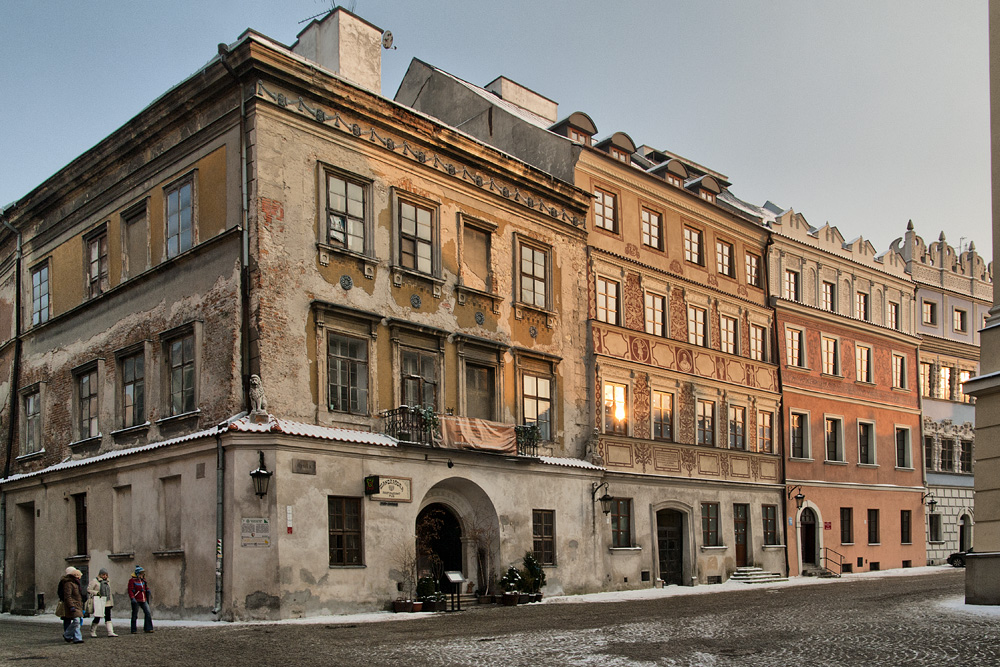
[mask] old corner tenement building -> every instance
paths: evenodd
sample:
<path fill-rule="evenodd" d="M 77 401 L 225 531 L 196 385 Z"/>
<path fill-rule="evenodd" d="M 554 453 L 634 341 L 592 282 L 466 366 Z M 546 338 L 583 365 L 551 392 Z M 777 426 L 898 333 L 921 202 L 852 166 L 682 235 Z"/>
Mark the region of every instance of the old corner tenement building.
<path fill-rule="evenodd" d="M 106 566 L 118 582 L 140 563 L 149 573 L 160 617 L 281 618 L 376 608 L 412 591 L 413 573 L 463 572 L 466 592 L 494 590 L 498 576 L 530 550 L 544 564 L 550 594 L 723 581 L 749 565 L 780 575 L 818 568 L 856 571 L 926 563 L 925 512 L 941 515 L 948 535 L 955 516 L 926 502 L 919 364 L 927 359 L 916 318 L 928 264 L 941 269 L 939 311 L 991 288 L 992 271 L 974 254 L 928 261 L 912 230 L 885 255 L 772 204 L 755 207 L 733 196 L 726 176 L 667 151 L 637 145 L 622 131 L 602 140 L 584 112 L 559 117 L 557 104 L 503 77 L 481 89 L 415 59 L 392 101 L 379 95 L 381 30 L 341 8 L 305 28 L 290 48 L 251 30 L 111 136 L 3 212 L 0 395 L 5 395 L 0 568 L 2 607 L 24 613 L 56 604 L 49 593 L 69 562 L 89 573 Z M 974 338 L 966 347 L 942 343 L 933 363 L 954 360 L 953 391 L 965 370 L 975 373 Z M 974 264 L 970 288 L 949 278 L 968 262 Z M 436 524 L 429 550 L 416 551 L 414 538 Z M 802 332 L 796 358 L 788 340 L 792 330 Z M 980 314 L 969 308 L 967 327 L 977 328 Z"/>

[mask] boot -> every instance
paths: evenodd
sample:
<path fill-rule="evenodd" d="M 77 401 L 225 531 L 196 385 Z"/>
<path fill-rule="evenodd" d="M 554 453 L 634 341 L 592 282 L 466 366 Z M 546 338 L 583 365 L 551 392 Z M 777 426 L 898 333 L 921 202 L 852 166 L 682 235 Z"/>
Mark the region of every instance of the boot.
<path fill-rule="evenodd" d="M 90 636 L 95 639 L 98 635 L 97 634 L 97 630 L 98 624 L 96 623 L 92 623 L 91 627 L 91 631 Z"/>
<path fill-rule="evenodd" d="M 107 629 L 108 637 L 117 637 L 118 635 L 114 633 L 113 623 L 111 621 L 107 621 L 105 624 Z"/>

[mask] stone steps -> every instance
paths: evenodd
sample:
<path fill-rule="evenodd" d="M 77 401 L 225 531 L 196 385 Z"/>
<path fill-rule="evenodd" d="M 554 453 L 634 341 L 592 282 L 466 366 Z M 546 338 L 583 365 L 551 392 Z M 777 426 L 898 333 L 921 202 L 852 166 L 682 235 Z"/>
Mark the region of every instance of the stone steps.
<path fill-rule="evenodd" d="M 739 567 L 730 578 L 732 580 L 749 584 L 789 581 L 788 579 L 776 573 L 763 571 L 760 567 Z"/>

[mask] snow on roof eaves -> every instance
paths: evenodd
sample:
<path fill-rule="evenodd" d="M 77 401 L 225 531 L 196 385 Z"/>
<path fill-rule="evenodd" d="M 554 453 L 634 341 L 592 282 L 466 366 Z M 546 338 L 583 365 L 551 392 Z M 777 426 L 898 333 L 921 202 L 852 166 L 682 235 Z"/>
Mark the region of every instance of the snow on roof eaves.
<path fill-rule="evenodd" d="M 539 459 L 544 464 L 566 467 L 572 467 L 586 469 L 601 470 L 605 470 L 604 467 L 595 465 L 587 461 L 579 459 L 541 456 Z"/>
<path fill-rule="evenodd" d="M 252 433 L 280 433 L 327 440 L 392 447 L 398 446 L 398 440 L 386 435 L 365 431 L 319 426 L 270 417 L 269 421 L 263 424 L 252 423 L 247 417 L 234 422 L 230 426 L 230 430 Z"/>
<path fill-rule="evenodd" d="M 776 219 L 776 216 L 768 210 L 744 201 L 735 196 L 728 189 L 724 189 L 716 198 L 731 206 L 759 219 L 768 226 Z"/>

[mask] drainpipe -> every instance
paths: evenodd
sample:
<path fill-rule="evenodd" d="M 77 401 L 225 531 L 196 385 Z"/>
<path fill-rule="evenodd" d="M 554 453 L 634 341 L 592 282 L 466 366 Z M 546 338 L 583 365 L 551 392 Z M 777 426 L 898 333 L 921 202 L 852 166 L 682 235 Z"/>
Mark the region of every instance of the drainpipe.
<path fill-rule="evenodd" d="M 224 494 L 224 453 L 220 435 L 228 429 L 228 421 L 218 425 L 215 436 L 217 448 L 217 457 L 216 532 L 216 558 L 215 581 L 215 604 L 212 613 L 217 615 L 221 613 L 222 607 L 223 572 Z"/>
<path fill-rule="evenodd" d="M 14 357 L 12 363 L 9 397 L 10 408 L 8 418 L 8 427 L 7 446 L 2 477 L 6 479 L 10 474 L 14 441 L 17 430 L 18 385 L 21 348 L 21 278 L 22 234 L 8 222 L 6 211 L 0 211 L 0 223 L 12 233 L 16 235 L 16 251 L 14 267 L 15 275 L 14 318 L 15 323 L 14 340 Z M 0 486 L 0 612 L 6 608 L 6 515 L 7 495 Z"/>

